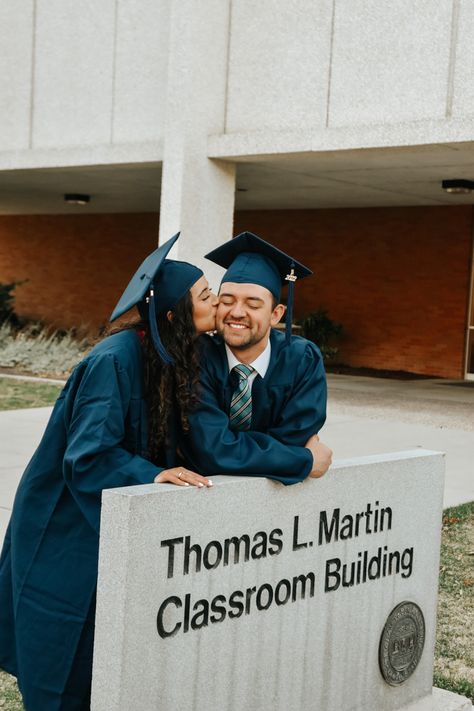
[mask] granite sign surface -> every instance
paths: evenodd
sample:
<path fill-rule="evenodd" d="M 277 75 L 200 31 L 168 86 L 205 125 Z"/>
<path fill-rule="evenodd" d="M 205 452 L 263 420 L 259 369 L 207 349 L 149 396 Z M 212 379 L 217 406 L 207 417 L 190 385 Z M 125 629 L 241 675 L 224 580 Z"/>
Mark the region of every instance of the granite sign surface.
<path fill-rule="evenodd" d="M 337 462 L 324 478 L 289 487 L 261 478 L 215 476 L 213 489 L 178 488 L 165 484 L 104 491 L 94 662 L 92 711 L 225 711 L 297 711 L 307 709 L 430 709 L 443 486 L 444 460 L 441 453 L 416 450 Z"/>

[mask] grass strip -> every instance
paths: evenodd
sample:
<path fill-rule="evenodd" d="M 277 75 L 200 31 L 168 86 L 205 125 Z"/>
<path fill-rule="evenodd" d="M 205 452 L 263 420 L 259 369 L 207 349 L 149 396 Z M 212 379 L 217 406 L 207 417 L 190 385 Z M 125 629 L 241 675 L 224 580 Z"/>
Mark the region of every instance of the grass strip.
<path fill-rule="evenodd" d="M 444 510 L 443 518 L 442 539 L 441 551 L 437 625 L 437 637 L 435 650 L 434 685 L 466 696 L 474 703 L 474 502 Z"/>
<path fill-rule="evenodd" d="M 63 386 L 50 383 L 43 383 L 34 381 L 20 380 L 9 378 L 0 377 L 0 410 L 9 410 L 49 406 L 55 402 Z"/>
<path fill-rule="evenodd" d="M 1 711 L 24 711 L 24 707 L 22 701 L 15 678 L 0 670 L 0 707 Z"/>

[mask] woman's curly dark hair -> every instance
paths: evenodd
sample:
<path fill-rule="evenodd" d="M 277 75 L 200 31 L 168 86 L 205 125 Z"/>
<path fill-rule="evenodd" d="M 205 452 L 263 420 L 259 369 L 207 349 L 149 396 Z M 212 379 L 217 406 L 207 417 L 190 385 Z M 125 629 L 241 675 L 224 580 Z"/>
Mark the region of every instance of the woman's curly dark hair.
<path fill-rule="evenodd" d="M 193 320 L 193 306 L 189 290 L 172 309 L 172 321 L 164 314 L 158 314 L 157 321 L 160 335 L 165 348 L 175 361 L 173 365 L 164 364 L 155 349 L 147 322 L 143 341 L 144 355 L 144 377 L 145 395 L 148 405 L 148 444 L 150 460 L 159 462 L 164 448 L 169 442 L 168 437 L 170 421 L 173 416 L 177 416 L 184 432 L 189 430 L 188 415 L 198 402 L 199 365 L 199 347 Z M 176 415 L 173 407 L 177 405 Z"/>

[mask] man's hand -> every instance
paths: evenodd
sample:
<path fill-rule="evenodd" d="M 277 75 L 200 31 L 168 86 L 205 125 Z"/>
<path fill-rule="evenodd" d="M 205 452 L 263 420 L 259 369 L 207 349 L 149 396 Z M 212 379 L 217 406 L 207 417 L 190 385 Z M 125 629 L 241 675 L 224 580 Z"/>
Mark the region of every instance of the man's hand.
<path fill-rule="evenodd" d="M 183 467 L 176 467 L 174 468 L 165 470 L 155 477 L 154 482 L 157 483 L 169 483 L 181 486 L 188 486 L 193 485 L 200 488 L 205 487 L 212 487 L 213 484 L 211 480 Z"/>
<path fill-rule="evenodd" d="M 313 435 L 306 443 L 305 447 L 309 449 L 313 456 L 313 466 L 309 476 L 313 478 L 317 478 L 321 477 L 326 473 L 332 462 L 332 450 L 319 440 L 318 435 Z"/>

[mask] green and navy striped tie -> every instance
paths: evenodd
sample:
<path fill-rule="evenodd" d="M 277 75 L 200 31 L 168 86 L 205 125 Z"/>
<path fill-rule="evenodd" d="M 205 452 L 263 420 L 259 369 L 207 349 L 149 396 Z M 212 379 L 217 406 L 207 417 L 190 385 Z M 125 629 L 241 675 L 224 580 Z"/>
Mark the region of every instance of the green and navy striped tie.
<path fill-rule="evenodd" d="M 248 378 L 254 370 L 252 367 L 244 364 L 240 364 L 233 367 L 232 372 L 238 374 L 239 382 L 233 394 L 230 407 L 230 428 L 240 430 L 245 430 L 250 429 L 252 413 L 252 402 L 251 387 Z"/>

